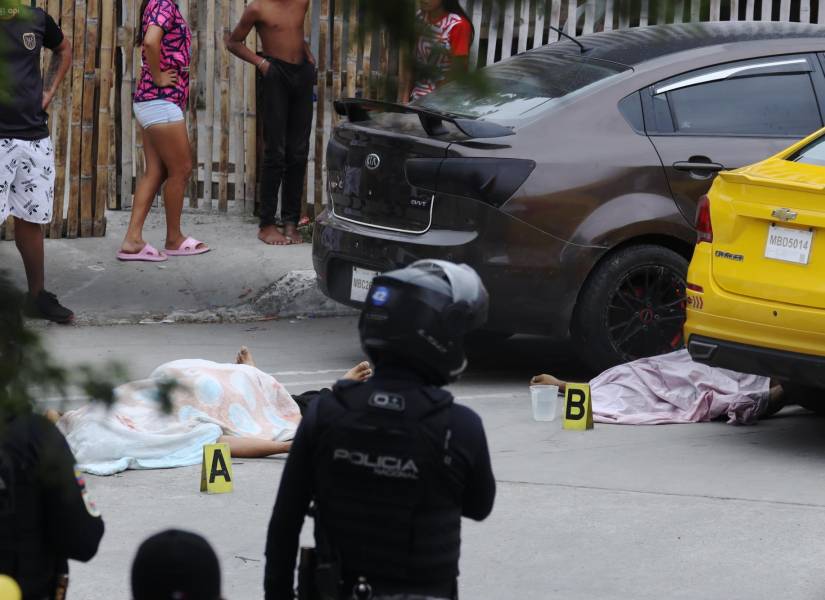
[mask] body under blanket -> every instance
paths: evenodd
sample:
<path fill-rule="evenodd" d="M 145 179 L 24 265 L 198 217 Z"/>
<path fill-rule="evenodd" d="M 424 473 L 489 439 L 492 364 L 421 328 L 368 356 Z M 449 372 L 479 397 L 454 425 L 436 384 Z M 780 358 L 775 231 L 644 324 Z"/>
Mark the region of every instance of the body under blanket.
<path fill-rule="evenodd" d="M 240 364 L 222 364 L 193 358 L 166 363 L 158 368 L 146 379 L 122 385 L 115 389 L 115 404 L 111 407 L 91 404 L 65 414 L 57 424 L 65 435 L 81 470 L 98 475 L 109 475 L 128 469 L 166 468 L 192 465 L 201 462 L 203 445 L 216 442 L 222 435 L 229 435 L 287 442 L 294 437 L 300 418 L 300 409 L 282 384 L 273 377 L 252 366 Z M 161 387 L 174 381 L 171 413 L 162 412 L 159 400 Z"/>

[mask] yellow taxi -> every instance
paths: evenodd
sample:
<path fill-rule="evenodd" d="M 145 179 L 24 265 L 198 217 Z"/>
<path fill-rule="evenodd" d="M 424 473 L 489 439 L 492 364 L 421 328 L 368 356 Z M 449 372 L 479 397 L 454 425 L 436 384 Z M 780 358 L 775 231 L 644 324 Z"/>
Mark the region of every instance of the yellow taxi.
<path fill-rule="evenodd" d="M 797 392 L 795 400 L 819 412 L 825 410 L 825 394 L 807 388 L 825 389 L 825 133 L 823 129 L 775 156 L 750 166 L 719 174 L 709 192 L 698 203 L 696 222 L 698 234 L 696 249 L 688 273 L 685 337 L 688 349 L 694 360 L 738 371 L 775 377 Z"/>

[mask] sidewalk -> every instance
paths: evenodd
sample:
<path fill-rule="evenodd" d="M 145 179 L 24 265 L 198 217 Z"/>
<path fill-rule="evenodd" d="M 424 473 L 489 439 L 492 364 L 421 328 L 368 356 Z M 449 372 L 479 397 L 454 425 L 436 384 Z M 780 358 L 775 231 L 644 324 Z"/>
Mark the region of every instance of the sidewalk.
<path fill-rule="evenodd" d="M 191 257 L 172 257 L 164 263 L 123 263 L 115 258 L 128 222 L 129 212 L 114 211 L 108 213 L 108 230 L 105 238 L 46 240 L 46 287 L 57 294 L 60 300 L 75 312 L 78 324 L 104 325 L 167 320 L 193 322 L 233 321 L 302 314 L 325 316 L 349 313 L 347 309 L 326 299 L 315 287 L 310 244 L 282 247 L 266 246 L 257 239 L 257 222 L 253 219 L 239 216 L 196 213 L 185 213 L 183 219 L 184 232 L 208 243 L 213 250 L 203 255 Z M 25 276 L 19 256 L 12 242 L 0 242 L 0 264 L 8 266 L 14 279 L 21 287 L 25 286 Z M 144 238 L 158 248 L 163 246 L 165 227 L 162 211 L 153 210 L 146 225 Z"/>

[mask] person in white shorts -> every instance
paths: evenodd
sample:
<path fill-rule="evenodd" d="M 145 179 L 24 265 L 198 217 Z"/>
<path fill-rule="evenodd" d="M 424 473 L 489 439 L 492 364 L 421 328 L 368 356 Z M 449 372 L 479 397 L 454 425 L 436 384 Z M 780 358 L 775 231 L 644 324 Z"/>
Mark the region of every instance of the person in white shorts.
<path fill-rule="evenodd" d="M 27 315 L 67 324 L 74 318 L 72 311 L 61 305 L 55 295 L 44 289 L 44 234 L 41 226 L 50 223 L 53 209 L 55 174 L 54 149 L 49 134 L 47 109 L 72 62 L 71 46 L 53 19 L 40 8 L 31 8 L 20 0 L 4 3 L 0 8 L 0 62 L 4 67 L 5 100 L 0 94 L 0 225 L 10 216 L 14 218 L 15 241 L 24 263 L 28 282 Z M 40 70 L 40 54 L 43 46 L 54 52 L 44 83 Z M 5 82 L 14 82 L 10 87 Z"/>

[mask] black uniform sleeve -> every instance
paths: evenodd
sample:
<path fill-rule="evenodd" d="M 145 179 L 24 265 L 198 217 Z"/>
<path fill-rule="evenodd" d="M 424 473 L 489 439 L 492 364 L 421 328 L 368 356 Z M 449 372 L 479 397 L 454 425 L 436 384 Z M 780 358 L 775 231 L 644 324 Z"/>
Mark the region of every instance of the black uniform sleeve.
<path fill-rule="evenodd" d="M 44 497 L 47 535 L 56 555 L 85 562 L 89 560 L 95 555 L 104 532 L 104 523 L 85 487 L 85 482 L 80 473 L 75 470 L 75 461 L 65 439 L 53 424 L 43 419 L 39 424 L 41 444 L 41 479 L 45 492 Z"/>
<path fill-rule="evenodd" d="M 46 14 L 45 17 L 45 30 L 43 42 L 43 46 L 51 50 L 56 49 L 63 41 L 64 35 L 61 29 L 50 15 Z"/>
<path fill-rule="evenodd" d="M 492 511 L 496 490 L 495 480 L 493 476 L 488 446 L 481 418 L 473 411 L 466 407 L 456 405 L 456 430 L 457 436 L 464 440 L 468 451 L 470 469 L 467 477 L 462 506 L 462 516 L 479 521 L 485 519 Z"/>
<path fill-rule="evenodd" d="M 314 390 L 312 391 L 308 391 L 292 396 L 294 400 L 298 405 L 302 416 L 304 416 L 313 400 L 314 400 L 323 393 L 327 393 L 330 391 L 327 387 L 319 391 Z"/>
<path fill-rule="evenodd" d="M 266 560 L 264 586 L 266 600 L 292 600 L 294 596 L 294 583 L 296 560 L 301 529 L 312 497 L 314 477 L 312 455 L 314 426 L 317 421 L 318 401 L 311 403 L 297 431 L 282 475 L 275 505 L 269 526 L 266 545 Z"/>

